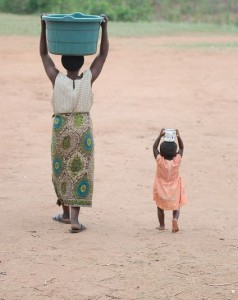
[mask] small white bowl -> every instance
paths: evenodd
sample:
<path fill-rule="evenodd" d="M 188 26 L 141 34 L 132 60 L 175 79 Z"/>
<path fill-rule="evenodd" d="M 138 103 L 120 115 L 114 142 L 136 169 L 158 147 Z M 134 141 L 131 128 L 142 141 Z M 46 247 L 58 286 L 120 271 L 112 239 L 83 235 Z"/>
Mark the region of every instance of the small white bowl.
<path fill-rule="evenodd" d="M 168 128 L 166 129 L 165 130 L 164 141 L 169 142 L 174 142 L 176 137 L 176 131 L 177 130 Z"/>

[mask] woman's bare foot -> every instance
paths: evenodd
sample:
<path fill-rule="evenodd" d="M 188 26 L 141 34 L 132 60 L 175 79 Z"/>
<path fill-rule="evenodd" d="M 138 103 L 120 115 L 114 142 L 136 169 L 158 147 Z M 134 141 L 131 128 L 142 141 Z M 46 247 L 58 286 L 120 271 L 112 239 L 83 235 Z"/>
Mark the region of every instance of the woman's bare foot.
<path fill-rule="evenodd" d="M 175 233 L 179 231 L 178 223 L 177 219 L 173 219 L 172 222 L 172 233 Z"/>

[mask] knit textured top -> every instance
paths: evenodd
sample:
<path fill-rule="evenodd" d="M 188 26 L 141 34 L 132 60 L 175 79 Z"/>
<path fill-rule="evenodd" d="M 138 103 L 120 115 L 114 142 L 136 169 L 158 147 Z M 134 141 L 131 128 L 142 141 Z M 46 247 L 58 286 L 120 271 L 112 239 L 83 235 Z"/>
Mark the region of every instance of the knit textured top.
<path fill-rule="evenodd" d="M 59 72 L 56 78 L 51 103 L 53 108 L 54 114 L 61 113 L 87 112 L 89 112 L 93 103 L 93 95 L 91 85 L 92 74 L 90 68 L 89 70 L 84 71 L 81 79 L 73 80 L 63 74 Z"/>

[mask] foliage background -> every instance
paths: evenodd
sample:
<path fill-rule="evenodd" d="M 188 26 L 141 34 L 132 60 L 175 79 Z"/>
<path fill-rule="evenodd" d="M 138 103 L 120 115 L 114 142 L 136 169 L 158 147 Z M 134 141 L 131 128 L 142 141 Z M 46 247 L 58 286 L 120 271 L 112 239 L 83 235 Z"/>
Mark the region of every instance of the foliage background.
<path fill-rule="evenodd" d="M 54 13 L 70 13 L 78 11 L 88 14 L 96 14 L 96 15 L 104 13 L 108 15 L 111 21 L 158 21 L 181 22 L 201 22 L 225 24 L 234 24 L 238 25 L 238 0 L 0 0 L 0 11 L 3 12 L 21 14 L 38 14 L 43 12 Z"/>

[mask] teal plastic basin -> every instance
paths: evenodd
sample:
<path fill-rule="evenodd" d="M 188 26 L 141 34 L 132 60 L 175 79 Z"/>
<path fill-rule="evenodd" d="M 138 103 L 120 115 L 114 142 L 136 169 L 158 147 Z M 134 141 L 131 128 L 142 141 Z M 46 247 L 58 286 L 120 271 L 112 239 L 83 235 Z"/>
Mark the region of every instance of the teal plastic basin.
<path fill-rule="evenodd" d="M 46 21 L 46 31 L 48 47 L 49 52 L 53 54 L 64 55 L 91 55 L 96 53 L 99 33 L 100 24 L 103 20 L 103 17 L 92 15 L 86 15 L 78 12 L 71 14 L 51 14 L 43 15 L 42 19 Z"/>

